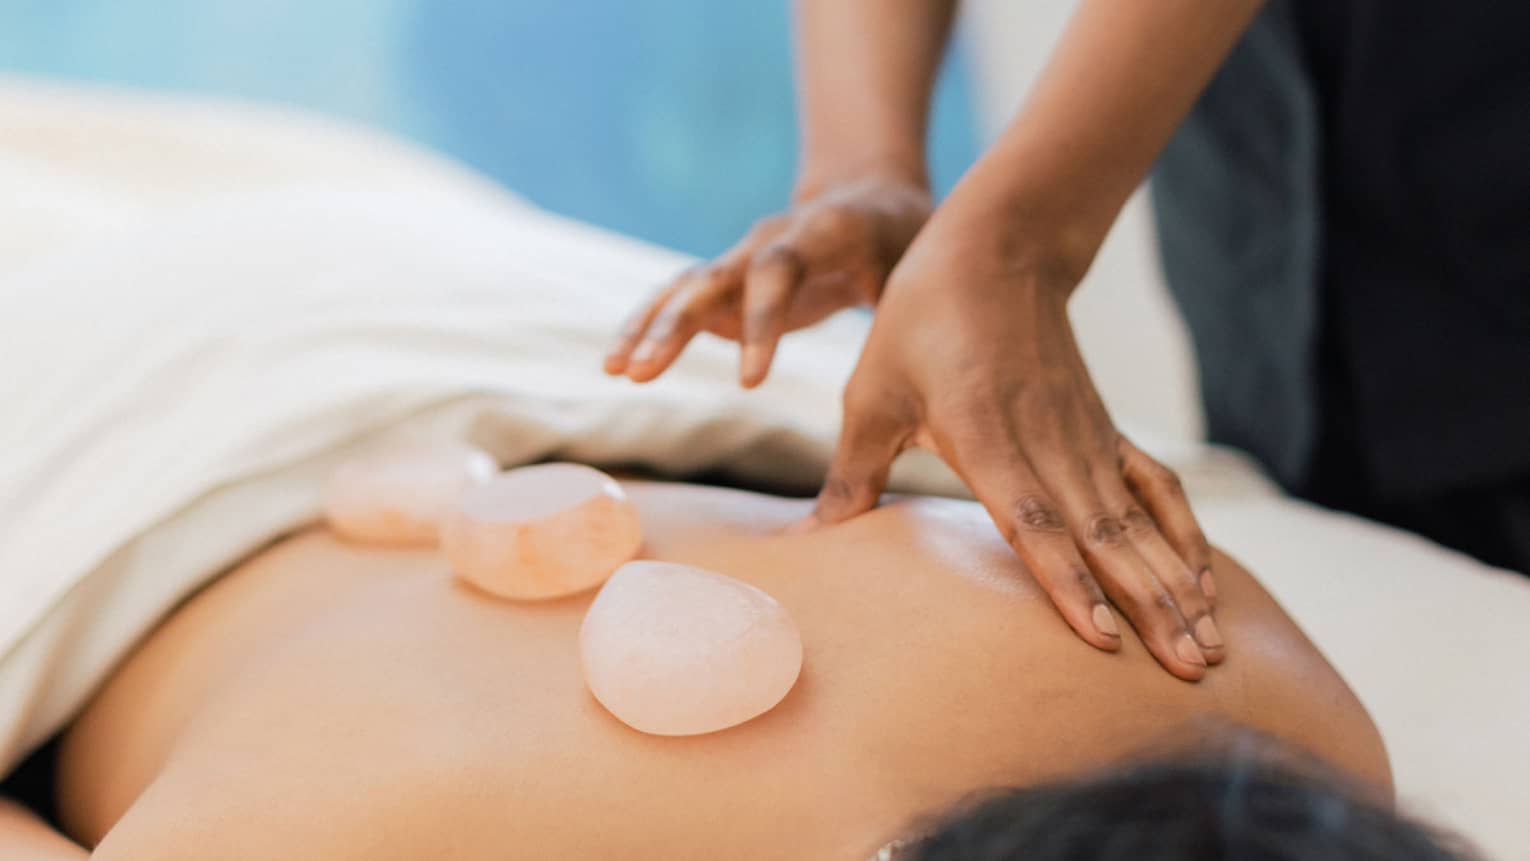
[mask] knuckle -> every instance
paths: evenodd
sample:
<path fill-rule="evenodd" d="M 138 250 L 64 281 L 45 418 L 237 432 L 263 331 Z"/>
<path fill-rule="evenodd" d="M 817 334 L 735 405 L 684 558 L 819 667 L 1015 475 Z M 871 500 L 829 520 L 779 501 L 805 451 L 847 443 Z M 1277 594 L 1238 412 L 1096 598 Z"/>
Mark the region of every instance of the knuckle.
<path fill-rule="evenodd" d="M 1127 584 L 1125 590 L 1126 607 L 1134 625 L 1145 634 L 1151 632 L 1155 635 L 1173 637 L 1184 628 L 1179 606 L 1172 594 L 1158 582 Z"/>
<path fill-rule="evenodd" d="M 1145 455 L 1139 454 L 1135 458 L 1139 473 L 1145 478 L 1148 483 L 1161 489 L 1174 493 L 1179 493 L 1182 488 L 1182 480 L 1176 471 Z"/>
<path fill-rule="evenodd" d="M 718 288 L 729 279 L 730 273 L 727 268 L 713 264 L 708 266 L 699 273 L 699 279 L 707 290 Z"/>
<path fill-rule="evenodd" d="M 778 268 L 793 271 L 799 270 L 803 265 L 800 253 L 790 244 L 783 242 L 773 242 L 756 251 L 751 257 L 750 262 L 751 269 L 757 271 Z"/>
<path fill-rule="evenodd" d="M 1184 607 L 1187 600 L 1199 606 L 1200 595 L 1197 575 L 1191 568 L 1176 557 L 1172 561 L 1172 570 L 1159 575 L 1164 580 L 1165 586 Z"/>
<path fill-rule="evenodd" d="M 1038 533 L 1061 534 L 1065 529 L 1064 519 L 1053 504 L 1042 496 L 1033 494 L 1022 497 L 1013 507 L 1013 521 L 1020 533 Z M 1088 576 L 1087 570 L 1083 575 Z"/>
<path fill-rule="evenodd" d="M 1160 588 L 1154 590 L 1150 597 L 1150 605 L 1156 611 L 1163 612 L 1176 611 L 1178 607 L 1177 603 L 1172 595 L 1166 590 Z"/>
<path fill-rule="evenodd" d="M 839 475 L 833 475 L 827 479 L 821 491 L 822 498 L 833 503 L 841 503 L 849 500 L 853 495 L 853 487 L 847 479 Z"/>
<path fill-rule="evenodd" d="M 1188 600 L 1199 606 L 1201 597 L 1196 573 L 1186 564 L 1180 563 L 1177 559 L 1172 576 L 1172 581 L 1173 590 L 1182 605 Z"/>
<path fill-rule="evenodd" d="M 1075 588 L 1080 592 L 1088 596 L 1093 600 L 1097 601 L 1102 600 L 1103 595 L 1098 583 L 1088 569 L 1081 566 L 1076 565 L 1069 569 L 1069 578 Z"/>
<path fill-rule="evenodd" d="M 806 220 L 806 228 L 815 232 L 834 237 L 841 237 L 851 234 L 856 230 L 858 219 L 855 215 L 846 209 L 838 206 L 825 206 L 813 212 Z"/>
<path fill-rule="evenodd" d="M 1141 507 L 1133 505 L 1128 507 L 1122 514 L 1121 521 L 1127 533 L 1134 537 L 1141 537 L 1156 531 L 1156 524 L 1153 520 Z"/>
<path fill-rule="evenodd" d="M 1156 466 L 1155 474 L 1157 483 L 1169 492 L 1177 496 L 1184 496 L 1183 481 L 1177 472 L 1160 464 Z"/>
<path fill-rule="evenodd" d="M 1096 548 L 1111 549 L 1120 548 L 1126 539 L 1126 530 L 1121 520 L 1108 514 L 1101 513 L 1094 516 L 1088 520 L 1085 531 L 1085 538 L 1089 545 Z"/>

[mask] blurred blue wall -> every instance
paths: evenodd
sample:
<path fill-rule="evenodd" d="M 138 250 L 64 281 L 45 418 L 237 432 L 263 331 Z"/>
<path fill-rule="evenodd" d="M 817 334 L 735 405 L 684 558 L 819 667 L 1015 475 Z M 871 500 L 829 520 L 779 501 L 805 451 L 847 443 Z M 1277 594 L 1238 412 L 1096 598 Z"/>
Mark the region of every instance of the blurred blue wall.
<path fill-rule="evenodd" d="M 723 249 L 759 216 L 786 203 L 796 158 L 787 0 L 149 0 L 0 0 L 0 70 L 277 101 L 327 112 L 407 135 L 462 159 L 550 209 L 694 253 L 711 254 Z M 933 125 L 932 163 L 938 187 L 948 188 L 976 152 L 974 125 L 959 51 L 943 78 Z"/>

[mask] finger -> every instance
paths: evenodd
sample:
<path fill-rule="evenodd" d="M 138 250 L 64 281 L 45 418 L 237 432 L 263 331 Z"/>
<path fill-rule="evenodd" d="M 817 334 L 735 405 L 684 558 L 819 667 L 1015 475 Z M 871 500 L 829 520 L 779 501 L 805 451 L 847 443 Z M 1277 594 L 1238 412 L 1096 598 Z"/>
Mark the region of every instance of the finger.
<path fill-rule="evenodd" d="M 627 375 L 636 382 L 646 382 L 663 373 L 678 357 L 688 343 L 704 326 L 708 317 L 722 305 L 728 291 L 738 286 L 739 276 L 736 267 L 712 265 L 689 279 L 665 302 L 632 354 Z"/>
<path fill-rule="evenodd" d="M 653 320 L 659 313 L 667 300 L 690 273 L 689 271 L 655 291 L 626 318 L 619 330 L 617 341 L 605 357 L 604 364 L 605 372 L 612 375 L 620 375 L 626 372 L 633 351 L 642 339 Z"/>
<path fill-rule="evenodd" d="M 1152 577 L 1120 580 L 1106 576 L 1101 582 L 1106 593 L 1128 618 L 1145 646 L 1163 668 L 1182 680 L 1194 682 L 1204 677 L 1208 667 L 1204 654 L 1178 615 L 1172 596 L 1161 583 Z"/>
<path fill-rule="evenodd" d="M 1216 592 L 1212 570 L 1212 550 L 1191 508 L 1178 475 L 1122 437 L 1119 442 L 1121 473 L 1129 489 L 1151 516 L 1166 539 L 1194 574 L 1201 592 L 1209 602 L 1215 603 Z"/>
<path fill-rule="evenodd" d="M 1202 591 L 1195 575 L 1160 533 L 1152 519 L 1137 503 L 1120 479 L 1112 476 L 1099 478 L 1100 495 L 1108 507 L 1119 512 L 1127 537 L 1152 570 L 1155 577 L 1171 594 L 1182 618 L 1209 665 L 1219 664 L 1225 657 L 1225 643 L 1213 619 L 1211 605 Z"/>
<path fill-rule="evenodd" d="M 743 325 L 743 345 L 740 373 L 741 384 L 747 387 L 757 386 L 766 377 L 780 338 L 784 332 L 788 308 L 803 271 L 802 260 L 791 246 L 781 242 L 775 242 L 757 252 L 745 277 L 742 311 Z"/>
<path fill-rule="evenodd" d="M 1139 553 L 1128 531 L 1128 525 L 1098 493 L 1086 465 L 1069 455 L 1047 453 L 1035 461 L 1044 486 L 1055 496 L 1075 541 L 1108 597 L 1122 610 L 1153 657 L 1174 676 L 1194 682 L 1203 677 L 1209 663 L 1188 627 L 1173 594 L 1155 574 L 1152 564 Z"/>
<path fill-rule="evenodd" d="M 875 507 L 886 485 L 892 462 L 901 451 L 909 429 L 891 415 L 875 411 L 875 406 L 849 394 L 847 389 L 845 414 L 837 447 L 811 517 L 816 524 L 829 525 L 841 522 Z"/>
<path fill-rule="evenodd" d="M 1057 607 L 1067 624 L 1085 641 L 1102 650 L 1115 651 L 1121 647 L 1121 631 L 1105 595 L 1068 532 L 1061 510 L 1014 444 L 1006 432 L 969 430 L 955 435 L 934 433 L 935 447 L 974 492 L 1006 539 Z"/>

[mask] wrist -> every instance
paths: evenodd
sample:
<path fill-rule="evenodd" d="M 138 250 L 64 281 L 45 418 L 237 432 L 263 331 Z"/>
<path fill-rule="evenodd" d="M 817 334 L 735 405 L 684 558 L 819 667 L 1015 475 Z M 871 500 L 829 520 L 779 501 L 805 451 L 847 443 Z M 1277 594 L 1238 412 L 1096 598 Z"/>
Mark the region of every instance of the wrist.
<path fill-rule="evenodd" d="M 957 237 L 1002 270 L 1070 295 L 1089 269 L 1110 225 L 1087 217 L 1085 208 L 1045 189 L 970 180 L 982 179 L 969 174 L 931 218 L 947 236 Z"/>
<path fill-rule="evenodd" d="M 812 200 L 829 188 L 856 183 L 882 183 L 904 187 L 928 196 L 930 192 L 929 177 L 922 152 L 889 151 L 841 156 L 830 156 L 808 152 L 802 156 L 802 166 L 792 192 L 792 202 L 799 204 Z"/>

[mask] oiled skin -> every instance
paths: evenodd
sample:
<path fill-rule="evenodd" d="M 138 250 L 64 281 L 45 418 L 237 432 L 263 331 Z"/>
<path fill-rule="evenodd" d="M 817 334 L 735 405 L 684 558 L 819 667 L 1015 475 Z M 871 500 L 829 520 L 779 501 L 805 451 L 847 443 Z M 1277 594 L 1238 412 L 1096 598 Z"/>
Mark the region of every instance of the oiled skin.
<path fill-rule="evenodd" d="M 1129 631 L 1121 654 L 1099 653 L 1072 634 L 976 505 L 920 498 L 895 502 L 839 526 L 796 537 L 780 535 L 811 503 L 695 486 L 629 483 L 644 520 L 646 556 L 712 568 L 764 588 L 791 611 L 802 631 L 806 657 L 800 683 L 777 709 L 732 731 L 691 738 L 648 738 L 617 722 L 583 689 L 576 633 L 590 596 L 532 605 L 498 602 L 452 580 L 439 554 L 346 546 L 319 528 L 285 540 L 240 566 L 176 613 L 128 660 L 67 735 L 60 764 L 66 826 L 101 859 L 715 859 L 816 859 L 854 861 L 975 791 L 1066 775 L 1191 737 L 1208 717 L 1229 719 L 1285 737 L 1390 792 L 1385 753 L 1372 723 L 1342 681 L 1258 585 L 1226 557 L 1217 558 L 1218 612 L 1229 658 L 1197 685 L 1163 673 Z"/>

